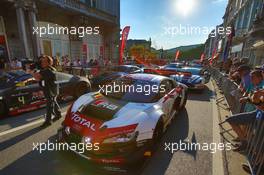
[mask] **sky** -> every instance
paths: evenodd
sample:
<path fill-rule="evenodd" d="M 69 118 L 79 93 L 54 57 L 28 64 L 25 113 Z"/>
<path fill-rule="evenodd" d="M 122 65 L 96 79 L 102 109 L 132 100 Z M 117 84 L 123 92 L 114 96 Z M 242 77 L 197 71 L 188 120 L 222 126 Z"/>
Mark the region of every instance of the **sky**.
<path fill-rule="evenodd" d="M 147 39 L 151 38 L 152 42 L 152 47 L 158 49 L 162 48 L 167 49 L 180 46 L 204 43 L 210 31 L 217 25 L 223 23 L 222 18 L 224 14 L 228 0 L 121 0 L 121 27 L 130 26 L 130 32 L 128 38 L 131 39 Z"/>

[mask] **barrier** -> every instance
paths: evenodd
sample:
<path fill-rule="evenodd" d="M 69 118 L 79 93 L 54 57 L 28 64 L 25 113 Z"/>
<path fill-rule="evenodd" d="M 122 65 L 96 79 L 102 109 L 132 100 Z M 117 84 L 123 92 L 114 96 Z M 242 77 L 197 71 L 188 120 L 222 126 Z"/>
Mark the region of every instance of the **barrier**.
<path fill-rule="evenodd" d="M 219 70 L 212 68 L 210 68 L 210 71 L 212 76 L 215 80 L 216 81 L 218 86 L 223 93 L 229 106 L 231 112 L 234 114 L 240 113 L 244 111 L 244 104 L 243 106 L 240 102 L 239 104 L 239 100 L 242 96 L 242 94 L 240 91 L 238 87 L 239 87 L 233 80 L 229 79 L 227 75 L 223 73 L 222 74 Z"/>
<path fill-rule="evenodd" d="M 250 123 L 246 127 L 246 137 L 247 147 L 245 151 L 245 155 L 247 159 L 250 170 L 252 175 L 263 175 L 264 173 L 264 137 L 263 139 L 264 131 L 264 124 L 263 111 L 258 111 L 258 115 L 256 115 L 256 119 L 254 122 Z M 219 88 L 222 92 L 224 95 L 229 106 L 230 111 L 232 114 L 236 114 L 240 113 L 244 111 L 244 105 L 240 105 L 242 104 L 238 101 L 242 95 L 240 92 L 236 83 L 228 78 L 225 74 L 214 68 L 209 68 L 209 70 L 214 80 L 216 81 Z"/>

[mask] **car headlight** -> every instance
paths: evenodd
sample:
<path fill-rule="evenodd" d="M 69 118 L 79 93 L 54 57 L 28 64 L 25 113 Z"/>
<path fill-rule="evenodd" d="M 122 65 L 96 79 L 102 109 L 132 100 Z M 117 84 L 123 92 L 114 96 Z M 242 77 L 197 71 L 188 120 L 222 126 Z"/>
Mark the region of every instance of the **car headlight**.
<path fill-rule="evenodd" d="M 65 127 L 65 133 L 68 135 L 70 135 L 70 127 L 66 126 L 68 127 Z"/>
<path fill-rule="evenodd" d="M 85 135 L 82 139 L 82 142 L 86 144 L 91 143 L 91 138 L 86 136 Z"/>
<path fill-rule="evenodd" d="M 130 132 L 132 133 L 120 134 L 120 135 L 105 139 L 103 142 L 104 143 L 121 143 L 128 142 L 132 140 L 137 138 L 138 134 L 138 132 Z"/>

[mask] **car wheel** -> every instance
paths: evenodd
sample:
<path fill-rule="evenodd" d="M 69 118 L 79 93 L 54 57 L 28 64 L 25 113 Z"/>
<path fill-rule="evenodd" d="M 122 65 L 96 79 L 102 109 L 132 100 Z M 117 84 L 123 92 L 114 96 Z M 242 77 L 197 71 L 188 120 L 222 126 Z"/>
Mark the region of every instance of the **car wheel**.
<path fill-rule="evenodd" d="M 182 92 L 184 92 L 183 95 L 183 101 L 181 101 L 180 108 L 181 111 L 186 105 L 188 96 L 186 89 L 185 91 Z"/>
<path fill-rule="evenodd" d="M 76 87 L 75 90 L 75 97 L 77 98 L 84 94 L 88 92 L 90 88 L 88 84 L 85 82 L 79 82 Z"/>
<path fill-rule="evenodd" d="M 6 104 L 2 101 L 0 101 L 0 117 L 5 117 L 7 115 L 7 111 Z"/>
<path fill-rule="evenodd" d="M 157 143 L 161 140 L 163 131 L 163 122 L 160 120 L 162 119 L 160 119 L 157 124 L 154 131 L 153 136 L 153 144 L 154 146 L 158 144 Z"/>

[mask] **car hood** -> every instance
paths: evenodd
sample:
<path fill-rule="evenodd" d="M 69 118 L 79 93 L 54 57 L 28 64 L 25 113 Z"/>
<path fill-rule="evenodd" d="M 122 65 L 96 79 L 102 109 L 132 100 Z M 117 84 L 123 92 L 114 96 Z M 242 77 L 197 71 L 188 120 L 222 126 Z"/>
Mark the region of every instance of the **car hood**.
<path fill-rule="evenodd" d="M 98 141 L 110 135 L 118 134 L 131 131 L 131 130 L 136 128 L 142 116 L 147 114 L 144 111 L 153 106 L 153 104 L 136 103 L 132 103 L 121 101 L 114 100 L 109 98 L 105 97 L 98 93 L 91 93 L 88 95 L 84 95 L 79 98 L 72 106 L 70 111 L 68 111 L 67 115 L 64 122 L 65 126 L 68 126 L 77 132 L 84 136 L 88 136 L 92 137 Z"/>

